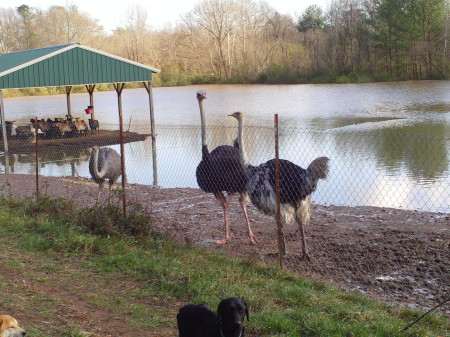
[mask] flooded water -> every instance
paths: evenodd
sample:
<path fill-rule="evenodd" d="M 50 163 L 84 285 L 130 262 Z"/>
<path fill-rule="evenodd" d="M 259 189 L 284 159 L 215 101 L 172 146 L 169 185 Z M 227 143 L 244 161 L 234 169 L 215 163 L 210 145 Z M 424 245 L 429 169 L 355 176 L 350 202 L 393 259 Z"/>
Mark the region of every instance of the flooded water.
<path fill-rule="evenodd" d="M 227 115 L 235 111 L 244 112 L 246 117 L 245 138 L 250 161 L 257 164 L 273 158 L 273 117 L 276 112 L 279 116 L 280 128 L 280 156 L 305 167 L 317 156 L 328 156 L 331 160 L 330 178 L 320 184 L 314 198 L 317 203 L 339 205 L 365 205 L 450 212 L 450 81 L 419 81 L 413 82 L 334 85 L 207 85 L 154 89 L 155 118 L 157 123 L 158 185 L 165 187 L 197 187 L 194 170 L 201 158 L 198 104 L 194 94 L 201 89 L 208 91 L 205 106 L 209 126 L 208 133 L 210 148 L 223 144 L 230 144 L 236 135 L 236 121 Z M 31 118 L 63 117 L 66 113 L 66 95 L 56 96 L 4 99 L 6 119 L 24 123 Z M 44 175 L 72 175 L 89 177 L 87 166 L 88 150 L 66 149 L 43 154 L 41 160 L 45 162 L 39 171 Z M 126 145 L 127 178 L 130 183 L 153 184 L 150 140 Z M 145 89 L 130 89 L 123 92 L 123 121 L 139 132 L 148 132 L 149 118 L 149 100 Z M 117 97 L 115 92 L 95 93 L 95 112 L 101 126 L 118 123 Z M 9 154 L 9 165 L 14 173 L 34 173 L 33 156 Z M 87 119 L 84 110 L 89 103 L 88 94 L 74 94 L 71 98 L 73 116 Z"/>

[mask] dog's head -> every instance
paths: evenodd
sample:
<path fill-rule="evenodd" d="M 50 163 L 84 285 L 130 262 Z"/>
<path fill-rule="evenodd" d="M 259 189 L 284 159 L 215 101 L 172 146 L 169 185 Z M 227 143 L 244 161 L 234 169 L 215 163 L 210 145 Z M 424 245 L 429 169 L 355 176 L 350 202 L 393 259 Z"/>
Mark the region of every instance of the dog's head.
<path fill-rule="evenodd" d="M 17 320 L 12 317 L 8 315 L 1 315 L 0 318 L 0 337 L 21 337 L 26 335 L 26 334 L 25 330 L 20 327 L 19 326 Z"/>
<path fill-rule="evenodd" d="M 219 304 L 217 312 L 220 323 L 224 330 L 231 331 L 242 330 L 245 316 L 247 317 L 247 320 L 249 320 L 249 312 L 248 307 L 245 301 L 238 298 L 233 297 L 222 300 Z"/>

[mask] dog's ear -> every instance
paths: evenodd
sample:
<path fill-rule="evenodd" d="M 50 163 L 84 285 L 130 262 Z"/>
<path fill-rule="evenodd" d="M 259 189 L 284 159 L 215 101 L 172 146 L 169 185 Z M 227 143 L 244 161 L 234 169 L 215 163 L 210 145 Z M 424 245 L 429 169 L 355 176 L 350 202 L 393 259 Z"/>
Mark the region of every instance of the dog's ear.
<path fill-rule="evenodd" d="M 219 303 L 217 310 L 217 313 L 219 321 L 221 321 L 222 311 L 223 313 L 224 300 L 222 299 Z"/>

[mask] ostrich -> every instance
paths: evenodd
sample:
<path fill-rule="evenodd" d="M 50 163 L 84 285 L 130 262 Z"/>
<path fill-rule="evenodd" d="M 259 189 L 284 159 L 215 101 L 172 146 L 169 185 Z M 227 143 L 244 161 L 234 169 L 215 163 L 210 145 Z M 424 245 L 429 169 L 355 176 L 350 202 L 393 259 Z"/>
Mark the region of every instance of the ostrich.
<path fill-rule="evenodd" d="M 307 251 L 304 230 L 304 226 L 308 225 L 310 220 L 311 206 L 311 193 L 315 191 L 319 179 L 326 179 L 329 169 L 328 163 L 329 159 L 325 157 L 319 157 L 312 161 L 306 170 L 295 164 L 287 160 L 279 159 L 279 166 L 280 194 L 280 202 L 281 220 L 283 224 L 291 224 L 295 221 L 299 225 L 300 229 L 302 244 L 302 259 L 311 260 Z M 276 211 L 276 176 L 275 159 L 272 159 L 255 167 L 247 163 L 244 143 L 242 133 L 244 118 L 243 114 L 238 111 L 230 115 L 238 120 L 238 145 L 240 156 L 247 171 L 248 179 L 246 186 L 247 192 L 253 204 L 266 215 L 275 215 Z M 283 249 L 285 249 L 284 237 L 282 238 Z"/>
<path fill-rule="evenodd" d="M 248 234 L 251 241 L 255 245 L 258 243 L 251 229 L 246 208 L 246 188 L 247 178 L 245 170 L 241 162 L 238 149 L 232 146 L 226 145 L 219 146 L 210 153 L 206 141 L 206 128 L 205 115 L 203 105 L 203 101 L 206 97 L 206 91 L 200 91 L 196 93 L 199 102 L 201 121 L 202 153 L 202 159 L 196 170 L 196 176 L 199 187 L 205 192 L 212 193 L 223 208 L 226 234 L 224 239 L 216 241 L 216 244 L 225 244 L 231 240 L 231 235 L 228 217 L 228 202 L 224 192 L 230 195 L 235 193 L 239 193 L 239 201 L 244 214 L 246 223 L 248 228 Z"/>
<path fill-rule="evenodd" d="M 121 167 L 121 157 L 114 149 L 106 147 L 102 148 L 96 146 L 93 147 L 89 163 L 89 170 L 93 180 L 99 185 L 99 189 L 97 197 L 97 203 L 98 203 L 103 185 L 106 179 L 108 179 L 109 185 L 109 191 L 108 204 L 111 199 L 111 190 L 112 186 L 122 174 Z"/>

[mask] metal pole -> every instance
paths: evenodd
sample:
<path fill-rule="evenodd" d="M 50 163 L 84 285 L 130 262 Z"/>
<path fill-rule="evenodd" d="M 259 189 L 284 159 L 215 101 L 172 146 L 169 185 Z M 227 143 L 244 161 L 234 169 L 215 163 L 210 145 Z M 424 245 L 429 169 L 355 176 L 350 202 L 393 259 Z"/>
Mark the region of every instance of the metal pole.
<path fill-rule="evenodd" d="M 157 159 L 156 136 L 155 129 L 154 106 L 153 99 L 152 82 L 150 81 L 149 80 L 148 84 L 144 82 L 144 84 L 149 96 L 150 118 L 151 130 L 152 150 L 152 154 L 153 176 L 153 185 L 156 186 L 158 185 Z"/>
<path fill-rule="evenodd" d="M 118 95 L 118 99 L 119 121 L 120 144 L 121 160 L 122 182 L 122 192 L 123 210 L 123 214 L 125 218 L 127 216 L 126 207 L 126 196 L 125 185 L 126 181 L 125 160 L 125 153 L 123 135 L 123 128 L 122 105 L 122 100 L 121 96 L 123 89 L 125 85 L 123 82 L 118 84 L 114 84 L 114 86 Z"/>
<path fill-rule="evenodd" d="M 8 151 L 8 145 L 6 127 L 6 123 L 4 111 L 3 98 L 3 93 L 1 89 L 0 90 L 0 115 L 3 139 L 3 142 L 5 155 L 7 155 Z"/>
<path fill-rule="evenodd" d="M 275 147 L 275 171 L 276 177 L 275 175 L 276 191 L 276 220 L 278 236 L 278 250 L 280 267 L 283 268 L 283 255 L 285 247 L 284 246 L 283 231 L 283 227 L 281 222 L 280 201 L 280 181 L 279 158 L 279 146 L 278 139 L 279 141 L 278 128 L 278 114 L 274 114 L 274 125 Z"/>
<path fill-rule="evenodd" d="M 35 126 L 35 148 L 36 172 L 36 201 L 39 201 L 39 156 L 38 158 L 39 150 L 38 139 L 39 134 L 38 133 L 39 125 L 39 121 L 37 115 L 35 118 L 34 128 Z"/>

